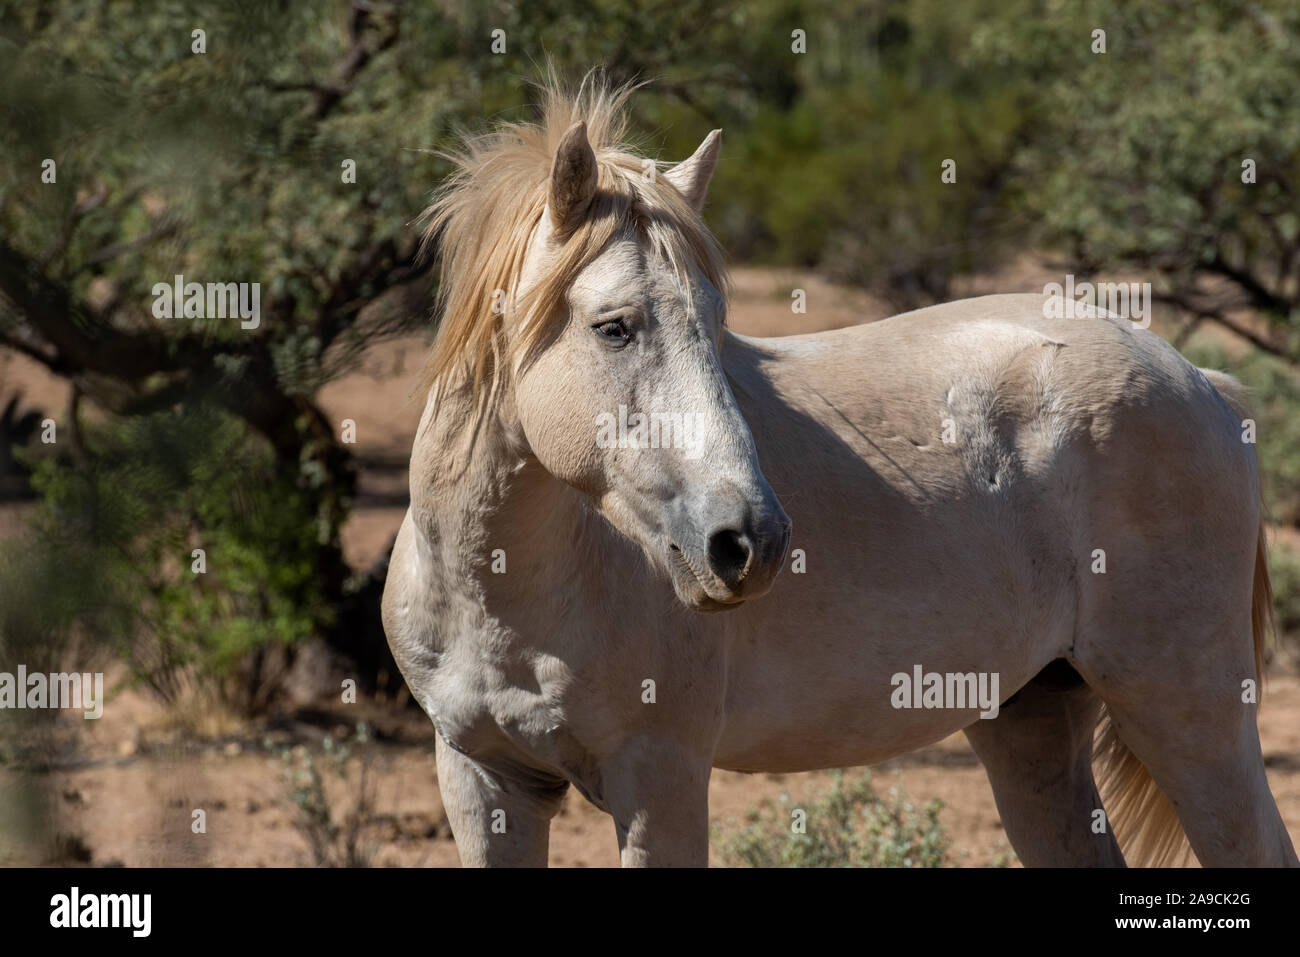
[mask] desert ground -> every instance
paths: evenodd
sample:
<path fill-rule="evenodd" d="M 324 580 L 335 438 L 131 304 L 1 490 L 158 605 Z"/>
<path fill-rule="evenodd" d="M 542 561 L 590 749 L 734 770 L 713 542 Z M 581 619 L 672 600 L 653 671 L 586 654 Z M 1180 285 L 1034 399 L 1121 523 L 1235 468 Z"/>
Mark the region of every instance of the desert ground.
<path fill-rule="evenodd" d="M 357 720 L 371 728 L 371 741 L 342 763 L 347 778 L 325 773 L 323 783 L 336 820 L 346 818 L 362 794 L 368 795 L 368 827 L 363 836 L 368 862 L 376 866 L 457 866 L 458 858 L 438 793 L 431 725 L 414 709 L 400 707 L 401 688 L 389 700 L 330 707 L 315 702 L 251 724 L 221 713 L 180 714 L 125 683 L 120 672 L 108 675 L 112 692 L 102 721 L 67 719 L 26 763 L 36 774 L 18 775 L 12 756 L 0 756 L 0 863 L 80 863 L 99 865 L 309 866 L 316 863 L 283 767 L 349 734 Z M 376 345 L 353 373 L 327 386 L 322 401 L 332 418 L 356 420 L 362 469 L 358 499 L 344 533 L 344 548 L 352 566 L 365 569 L 388 548 L 406 507 L 406 461 L 422 407 L 414 386 L 428 337 L 418 334 Z M 961 734 L 872 769 L 878 792 L 897 788 L 918 806 L 937 797 L 947 805 L 939 816 L 952 843 L 948 862 L 955 866 L 1016 865 L 983 771 Z M 775 335 L 808 332 L 881 318 L 895 311 L 871 297 L 800 273 L 748 268 L 738 270 L 730 323 L 744 335 Z M 1275 661 L 1259 718 L 1269 781 L 1293 838 L 1300 842 L 1300 672 Z M 832 773 L 746 775 L 719 771 L 711 778 L 711 813 L 716 826 L 733 827 L 759 802 L 785 795 L 796 805 L 828 789 Z M 572 790 L 552 828 L 550 862 L 557 866 L 615 866 L 619 861 L 614 829 L 608 818 Z M 19 391 L 24 406 L 61 414 L 67 400 L 67 385 L 20 356 L 0 352 L 0 406 Z M 967 282 L 958 295 L 997 291 L 1037 292 L 1060 271 L 1026 258 L 1002 274 Z M 20 535 L 29 504 L 0 504 L 0 536 Z M 791 289 L 807 291 L 807 314 L 791 314 Z M 204 811 L 204 832 L 194 833 L 195 810 Z M 44 814 L 44 828 L 31 827 Z"/>

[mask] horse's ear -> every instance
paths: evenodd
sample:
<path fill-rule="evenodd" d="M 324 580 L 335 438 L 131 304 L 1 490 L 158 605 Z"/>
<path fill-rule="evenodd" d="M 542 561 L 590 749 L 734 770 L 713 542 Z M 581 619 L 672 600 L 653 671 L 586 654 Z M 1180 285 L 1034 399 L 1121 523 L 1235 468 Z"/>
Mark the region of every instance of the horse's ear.
<path fill-rule="evenodd" d="M 717 129 L 708 134 L 692 156 L 678 164 L 663 174 L 683 195 L 698 212 L 702 211 L 708 187 L 716 166 L 720 148 L 721 130 Z"/>
<path fill-rule="evenodd" d="M 595 195 L 597 186 L 597 162 L 587 137 L 585 121 L 578 121 L 563 134 L 552 165 L 548 197 L 548 210 L 553 225 L 560 234 L 568 234 L 581 223 Z"/>

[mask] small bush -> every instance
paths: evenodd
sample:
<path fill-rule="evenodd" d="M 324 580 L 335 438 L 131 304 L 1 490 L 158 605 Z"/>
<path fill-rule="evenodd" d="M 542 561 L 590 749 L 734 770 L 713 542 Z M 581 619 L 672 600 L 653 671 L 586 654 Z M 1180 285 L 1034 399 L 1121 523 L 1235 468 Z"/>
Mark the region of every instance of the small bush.
<path fill-rule="evenodd" d="M 269 444 L 238 420 L 210 405 L 196 404 L 176 410 L 94 424 L 83 429 L 79 453 L 68 442 L 58 453 L 33 462 L 32 484 L 42 496 L 27 540 L 0 550 L 0 595 L 27 595 L 20 609 L 0 607 L 0 644 L 13 654 L 17 643 L 36 637 L 46 643 L 64 634 L 80 634 L 93 646 L 126 659 L 135 677 L 174 704 L 196 680 L 243 714 L 262 710 L 272 689 L 265 659 L 328 626 L 335 614 L 325 594 L 320 563 L 323 532 L 330 532 L 307 478 L 279 469 Z M 203 566 L 196 566 L 196 549 L 203 549 Z"/>
<path fill-rule="evenodd" d="M 369 867 L 378 847 L 364 838 L 374 825 L 374 794 L 369 772 L 369 752 L 363 750 L 360 770 L 352 781 L 354 792 L 350 808 L 340 818 L 326 792 L 325 782 L 315 755 L 305 747 L 275 747 L 268 742 L 268 746 L 277 756 L 280 768 L 296 810 L 295 825 L 308 844 L 316 867 Z M 327 773 L 342 783 L 350 781 L 347 765 L 355 746 L 363 749 L 370 737 L 366 725 L 360 722 L 352 739 L 336 743 L 332 737 L 325 737 L 321 759 Z"/>
<path fill-rule="evenodd" d="M 833 787 L 825 796 L 793 806 L 787 794 L 778 801 L 766 801 L 759 809 L 750 811 L 748 827 L 734 832 L 714 825 L 713 842 L 724 863 L 730 866 L 770 867 L 940 867 L 945 863 L 949 842 L 938 816 L 945 803 L 934 799 L 919 810 L 896 788 L 891 788 L 887 799 L 875 793 L 869 773 L 847 785 L 842 772 L 835 772 Z M 804 810 L 802 834 L 795 811 Z"/>

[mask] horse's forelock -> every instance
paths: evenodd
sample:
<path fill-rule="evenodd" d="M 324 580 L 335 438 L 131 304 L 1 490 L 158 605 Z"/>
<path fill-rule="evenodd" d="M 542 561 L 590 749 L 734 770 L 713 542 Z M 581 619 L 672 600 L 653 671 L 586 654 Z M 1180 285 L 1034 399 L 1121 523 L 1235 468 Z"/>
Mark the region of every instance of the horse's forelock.
<path fill-rule="evenodd" d="M 682 275 L 692 263 L 721 291 L 727 283 L 721 250 L 694 209 L 659 172 L 659 168 L 623 143 L 626 101 L 634 86 L 610 86 L 596 74 L 588 74 L 575 94 L 552 81 L 543 87 L 541 118 L 537 123 L 511 123 L 480 136 L 466 137 L 460 152 L 448 155 L 455 168 L 423 216 L 425 248 L 437 244 L 441 260 L 441 280 L 438 295 L 439 329 L 425 369 L 424 386 L 455 381 L 471 388 L 481 409 L 499 391 L 489 379 L 503 374 L 503 323 L 510 320 L 520 331 L 514 342 L 528 360 L 554 335 L 559 304 L 578 273 L 622 230 L 635 227 Z M 528 242 L 543 214 L 554 152 L 565 130 L 578 119 L 586 120 L 589 139 L 599 165 L 598 191 L 587 216 L 559 248 L 545 276 L 523 301 L 513 299 Z"/>

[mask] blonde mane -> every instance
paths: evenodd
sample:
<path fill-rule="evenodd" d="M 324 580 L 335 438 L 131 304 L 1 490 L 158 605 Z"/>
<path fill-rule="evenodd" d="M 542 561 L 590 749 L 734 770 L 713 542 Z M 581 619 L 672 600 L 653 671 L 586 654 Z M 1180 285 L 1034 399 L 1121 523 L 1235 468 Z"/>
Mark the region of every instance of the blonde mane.
<path fill-rule="evenodd" d="M 436 244 L 442 260 L 437 303 L 439 328 L 424 371 L 423 385 L 469 387 L 481 412 L 486 411 L 511 364 L 505 353 L 506 328 L 517 330 L 510 344 L 527 362 L 549 343 L 560 328 L 566 289 L 616 234 L 630 227 L 636 229 L 688 287 L 689 266 L 694 265 L 725 295 L 727 280 L 721 249 L 693 207 L 659 171 L 663 166 L 634 153 L 624 142 L 626 101 L 635 86 L 612 87 L 594 72 L 571 94 L 552 79 L 542 86 L 541 120 L 505 124 L 483 135 L 466 137 L 459 151 L 445 155 L 456 166 L 423 216 L 428 223 L 422 240 L 426 249 Z M 565 238 L 542 280 L 521 300 L 515 294 L 528 241 L 544 212 L 553 157 L 565 130 L 582 119 L 598 165 L 598 190 L 584 221 Z"/>

